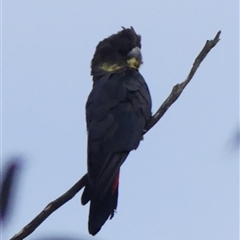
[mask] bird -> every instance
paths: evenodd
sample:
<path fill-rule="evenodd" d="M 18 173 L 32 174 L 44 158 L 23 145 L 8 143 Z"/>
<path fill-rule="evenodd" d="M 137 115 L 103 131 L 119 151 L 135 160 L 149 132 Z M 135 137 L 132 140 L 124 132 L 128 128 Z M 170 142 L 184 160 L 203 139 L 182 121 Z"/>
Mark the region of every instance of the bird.
<path fill-rule="evenodd" d="M 119 184 L 120 168 L 128 156 L 131 151 L 137 149 L 145 131 L 145 126 L 152 116 L 151 109 L 152 105 L 150 93 L 147 85 L 139 70 L 142 63 L 141 44 L 141 36 L 136 33 L 133 27 L 127 28 L 123 27 L 120 31 L 100 41 L 97 46 L 91 62 L 91 72 L 93 83 L 92 89 L 88 97 L 85 108 L 86 112 L 87 138 L 87 182 L 81 197 L 81 203 L 84 205 L 90 201 L 88 224 L 88 230 L 91 235 L 97 234 L 108 219 L 112 219 L 117 209 Z"/>

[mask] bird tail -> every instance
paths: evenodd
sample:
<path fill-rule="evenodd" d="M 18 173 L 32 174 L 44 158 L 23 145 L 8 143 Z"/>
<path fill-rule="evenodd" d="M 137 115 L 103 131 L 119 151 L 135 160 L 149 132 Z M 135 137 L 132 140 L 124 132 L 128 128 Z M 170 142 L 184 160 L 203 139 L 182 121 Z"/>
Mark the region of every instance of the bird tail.
<path fill-rule="evenodd" d="M 106 161 L 99 172 L 95 187 L 91 187 L 88 182 L 85 188 L 81 200 L 83 205 L 90 201 L 90 206 L 88 226 L 89 232 L 90 234 L 94 235 L 98 232 L 109 217 L 111 218 L 113 217 L 117 207 L 119 180 L 120 167 L 125 160 L 129 153 L 125 152 L 121 153 L 110 154 Z"/>
<path fill-rule="evenodd" d="M 98 233 L 108 218 L 112 219 L 116 210 L 117 206 L 118 194 L 118 188 L 119 172 L 118 172 L 115 178 L 111 188 L 105 193 L 105 196 L 97 195 L 94 196 L 91 200 L 89 213 L 88 228 L 90 234 L 94 235 Z"/>

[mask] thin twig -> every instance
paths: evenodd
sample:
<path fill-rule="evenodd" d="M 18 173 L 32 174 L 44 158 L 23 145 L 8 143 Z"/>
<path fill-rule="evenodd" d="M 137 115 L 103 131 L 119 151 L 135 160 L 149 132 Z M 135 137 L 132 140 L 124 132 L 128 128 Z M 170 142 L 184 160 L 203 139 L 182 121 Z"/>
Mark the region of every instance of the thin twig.
<path fill-rule="evenodd" d="M 184 89 L 193 77 L 201 63 L 213 47 L 217 44 L 220 39 L 219 38 L 221 31 L 219 31 L 213 40 L 208 40 L 203 48 L 195 60 L 191 69 L 186 79 L 181 83 L 174 86 L 171 93 L 157 111 L 152 117 L 147 124 L 144 134 L 146 134 L 162 117 L 168 109 L 177 99 L 181 94 Z M 76 184 L 65 193 L 61 196 L 46 206 L 44 210 L 39 214 L 27 225 L 18 233 L 9 240 L 20 240 L 26 237 L 32 233 L 48 216 L 64 204 L 76 195 L 86 184 L 87 178 L 87 174 L 85 174 Z"/>

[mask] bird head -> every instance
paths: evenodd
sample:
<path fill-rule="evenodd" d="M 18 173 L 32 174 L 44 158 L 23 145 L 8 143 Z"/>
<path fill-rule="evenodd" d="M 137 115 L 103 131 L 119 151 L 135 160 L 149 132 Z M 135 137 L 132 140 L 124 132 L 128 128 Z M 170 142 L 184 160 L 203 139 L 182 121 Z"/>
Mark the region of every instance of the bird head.
<path fill-rule="evenodd" d="M 113 72 L 119 69 L 126 67 L 138 69 L 142 63 L 141 46 L 141 36 L 136 33 L 132 26 L 131 28 L 124 28 L 119 32 L 99 42 L 96 48 L 91 64 L 91 74 L 93 75 L 97 72 Z"/>

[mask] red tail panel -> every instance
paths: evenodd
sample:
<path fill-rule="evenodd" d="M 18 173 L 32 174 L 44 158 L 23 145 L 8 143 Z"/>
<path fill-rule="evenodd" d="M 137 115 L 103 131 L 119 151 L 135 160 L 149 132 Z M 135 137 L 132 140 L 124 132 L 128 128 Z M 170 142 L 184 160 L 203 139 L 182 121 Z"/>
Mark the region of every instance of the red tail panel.
<path fill-rule="evenodd" d="M 112 189 L 112 194 L 114 194 L 118 186 L 119 182 L 119 172 L 118 172 L 113 182 Z"/>

